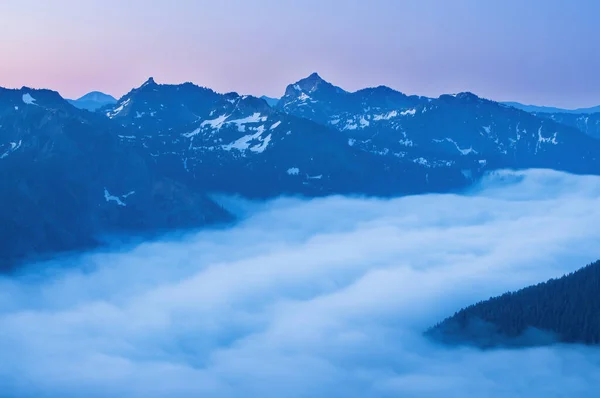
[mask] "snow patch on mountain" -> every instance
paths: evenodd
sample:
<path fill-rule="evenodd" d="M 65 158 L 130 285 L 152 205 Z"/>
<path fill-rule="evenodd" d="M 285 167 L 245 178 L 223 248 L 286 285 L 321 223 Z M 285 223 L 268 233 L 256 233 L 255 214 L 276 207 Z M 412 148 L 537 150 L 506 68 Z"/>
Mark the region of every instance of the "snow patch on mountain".
<path fill-rule="evenodd" d="M 113 118 L 117 116 L 131 103 L 131 99 L 129 98 L 111 112 L 107 112 L 107 116 L 112 119 Z"/>
<path fill-rule="evenodd" d="M 344 130 L 354 130 L 358 129 L 358 124 L 353 121 L 355 120 L 351 119 L 349 119 L 346 121 L 346 125 L 341 129 Z"/>
<path fill-rule="evenodd" d="M 270 142 L 272 137 L 270 133 L 263 139 L 261 143 L 256 145 L 252 147 L 250 147 L 250 150 L 256 153 L 262 153 L 266 149 Z"/>
<path fill-rule="evenodd" d="M 105 186 L 104 191 L 104 197 L 106 202 L 111 202 L 111 201 L 115 202 L 118 206 L 126 207 L 127 205 L 126 204 L 121 198 L 125 199 L 126 198 L 132 194 L 136 192 L 132 191 L 128 194 L 121 196 L 123 197 L 118 197 L 111 194 Z"/>
<path fill-rule="evenodd" d="M 430 167 L 430 165 L 427 159 L 426 159 L 422 157 L 418 157 L 420 158 L 413 159 L 413 162 L 424 166 L 426 167 Z"/>
<path fill-rule="evenodd" d="M 554 145 L 558 145 L 557 137 L 557 133 L 554 133 L 552 137 L 544 137 L 542 134 L 543 125 L 538 130 L 538 142 L 541 143 L 550 143 Z"/>
<path fill-rule="evenodd" d="M 414 116 L 416 113 L 416 109 L 408 109 L 403 111 L 393 110 L 386 113 L 378 113 L 372 114 L 368 112 L 372 109 L 368 108 L 364 110 L 365 114 L 347 114 L 335 116 L 328 120 L 328 124 L 335 126 L 341 131 L 350 130 L 365 129 L 371 126 L 371 122 L 378 122 L 387 121 L 400 116 Z M 346 123 L 342 126 L 338 126 L 342 120 Z"/>
<path fill-rule="evenodd" d="M 395 111 L 391 111 L 386 114 L 378 114 L 373 116 L 373 120 L 376 121 L 386 120 L 390 120 L 390 119 L 398 116 L 398 112 L 394 110 Z"/>
<path fill-rule="evenodd" d="M 225 122 L 229 116 L 225 115 L 223 115 L 211 120 L 206 120 L 201 123 L 200 127 L 203 128 L 207 126 L 209 126 L 213 129 L 220 129 Z"/>
<path fill-rule="evenodd" d="M 373 115 L 373 120 L 376 121 L 389 120 L 393 118 L 395 118 L 399 116 L 405 116 L 409 115 L 414 116 L 416 113 L 416 109 L 409 109 L 402 111 L 398 112 L 397 110 L 393 110 L 387 113 L 383 114 L 377 114 Z"/>
<path fill-rule="evenodd" d="M 459 152 L 463 155 L 467 155 L 473 153 L 473 154 L 477 154 L 478 152 L 471 147 L 470 147 L 466 149 L 461 148 L 458 143 L 457 143 L 453 140 L 449 138 L 446 138 L 446 142 L 447 141 L 453 144 Z"/>
<path fill-rule="evenodd" d="M 22 140 L 17 141 L 19 142 L 9 142 L 10 148 L 2 154 L 0 155 L 0 159 L 3 159 L 7 157 L 12 153 L 19 149 L 20 148 L 22 144 Z"/>
<path fill-rule="evenodd" d="M 199 127 L 192 131 L 193 132 L 185 133 L 183 135 L 184 137 L 189 138 L 193 137 L 200 133 L 202 129 L 203 128 Z"/>
<path fill-rule="evenodd" d="M 25 104 L 30 105 L 37 105 L 36 103 L 36 99 L 31 96 L 31 94 L 27 93 L 22 95 L 22 100 Z"/>
<path fill-rule="evenodd" d="M 266 122 L 268 118 L 267 116 L 262 116 L 260 112 L 256 112 L 251 115 L 244 118 L 229 120 L 228 119 L 231 115 L 223 114 L 214 119 L 206 120 L 201 123 L 199 127 L 190 132 L 181 135 L 187 138 L 191 138 L 201 133 L 206 128 L 217 131 L 226 126 L 232 124 L 236 125 L 238 131 L 245 133 L 247 128 L 247 124 Z M 223 147 L 224 149 L 229 150 L 235 148 L 240 145 L 243 147 L 246 139 L 255 135 L 247 135 L 232 143 Z M 281 123 L 280 121 L 275 123 L 271 126 L 271 130 L 277 128 Z M 264 131 L 264 125 L 257 128 Z"/>
<path fill-rule="evenodd" d="M 310 99 L 312 98 L 305 93 L 301 93 L 301 94 L 298 98 L 299 101 L 305 102 Z"/>
<path fill-rule="evenodd" d="M 444 139 L 434 139 L 431 141 L 438 143 L 448 142 L 453 144 L 458 151 L 459 152 L 463 155 L 467 155 L 473 153 L 473 154 L 477 154 L 478 152 L 471 147 L 465 149 L 460 147 L 459 144 L 450 138 L 446 138 Z"/>
<path fill-rule="evenodd" d="M 267 116 L 261 116 L 261 114 L 257 112 L 252 115 L 241 119 L 231 120 L 232 121 L 227 121 L 226 124 L 236 124 L 239 132 L 245 132 L 246 130 L 246 124 L 253 123 L 266 122 L 267 118 Z"/>
<path fill-rule="evenodd" d="M 263 138 L 261 136 L 265 131 L 264 124 L 256 128 L 256 133 L 250 135 L 246 135 L 229 144 L 221 146 L 222 149 L 226 151 L 230 151 L 234 149 L 241 151 L 252 150 L 250 151 L 257 153 L 261 153 L 265 151 L 268 146 L 271 140 L 272 136 L 270 134 Z M 254 145 L 250 145 L 254 141 L 258 141 L 258 143 Z"/>
<path fill-rule="evenodd" d="M 369 151 L 372 153 L 381 156 L 386 156 L 390 152 L 389 148 L 384 148 L 381 150 L 375 150 Z"/>

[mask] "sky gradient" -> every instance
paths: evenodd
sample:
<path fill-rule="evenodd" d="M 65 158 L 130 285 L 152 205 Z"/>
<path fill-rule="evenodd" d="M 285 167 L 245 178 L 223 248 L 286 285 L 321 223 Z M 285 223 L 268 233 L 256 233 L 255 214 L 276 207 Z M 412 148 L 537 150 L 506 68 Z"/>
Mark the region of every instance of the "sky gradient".
<path fill-rule="evenodd" d="M 600 3 L 594 0 L 487 0 L 372 0 L 305 0 L 301 2 L 282 0 L 263 0 L 255 2 L 243 0 L 194 1 L 92 0 L 8 0 L 0 2 L 0 87 L 50 87 L 66 97 L 77 97 L 95 89 L 119 97 L 151 76 L 161 83 L 193 82 L 222 92 L 235 91 L 246 94 L 280 96 L 287 85 L 315 71 L 327 80 L 348 90 L 384 84 L 409 94 L 436 96 L 440 94 L 467 91 L 492 99 L 574 108 L 600 104 L 600 53 L 597 48 L 597 16 L 600 11 Z"/>

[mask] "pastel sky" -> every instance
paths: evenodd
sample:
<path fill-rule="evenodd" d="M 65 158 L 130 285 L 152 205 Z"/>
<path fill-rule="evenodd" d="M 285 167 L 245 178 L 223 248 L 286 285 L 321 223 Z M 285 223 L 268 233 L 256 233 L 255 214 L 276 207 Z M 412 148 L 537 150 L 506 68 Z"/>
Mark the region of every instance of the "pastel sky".
<path fill-rule="evenodd" d="M 280 96 L 288 84 L 316 71 L 324 78 L 348 90 L 383 84 L 407 93 L 434 96 L 444 93 L 471 91 L 488 98 L 573 108 L 600 104 L 600 56 L 597 25 L 600 3 L 596 0 L 288 0 L 52 0 L 1 0 L 0 8 L 0 87 L 26 86 L 52 88 L 66 97 L 78 97 L 89 91 L 100 90 L 118 97 L 150 76 L 163 83 L 193 82 L 222 92 L 231 91 L 260 95 Z"/>

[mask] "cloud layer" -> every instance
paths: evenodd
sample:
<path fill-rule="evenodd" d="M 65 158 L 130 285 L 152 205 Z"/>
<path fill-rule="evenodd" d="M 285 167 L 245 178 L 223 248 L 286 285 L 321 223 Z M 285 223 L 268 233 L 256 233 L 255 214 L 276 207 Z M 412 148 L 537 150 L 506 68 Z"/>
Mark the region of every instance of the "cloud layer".
<path fill-rule="evenodd" d="M 467 304 L 574 270 L 600 257 L 600 177 L 577 176 L 533 169 L 526 172 L 498 172 L 468 194 L 415 196 L 388 200 L 334 197 L 307 201 L 285 198 L 266 203 L 237 203 L 237 210 L 244 210 L 244 220 L 232 228 L 200 232 L 109 253 L 92 253 L 31 267 L 21 275 L 0 279 L 0 385 L 5 397 L 34 397 L 193 397 L 437 397 L 442 396 L 531 397 L 590 396 L 600 381 L 600 351 L 574 346 L 480 352 L 474 349 L 441 347 L 424 340 L 422 331 Z"/>

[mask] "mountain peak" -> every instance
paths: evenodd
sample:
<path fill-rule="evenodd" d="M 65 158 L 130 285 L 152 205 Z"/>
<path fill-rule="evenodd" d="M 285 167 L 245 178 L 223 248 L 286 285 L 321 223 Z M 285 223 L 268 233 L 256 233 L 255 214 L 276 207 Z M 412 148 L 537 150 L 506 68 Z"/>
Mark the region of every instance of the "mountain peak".
<path fill-rule="evenodd" d="M 110 95 L 97 91 L 93 91 L 75 100 L 66 100 L 71 104 L 80 109 L 85 109 L 90 111 L 94 111 L 106 105 L 111 104 L 115 104 L 118 100 Z"/>
<path fill-rule="evenodd" d="M 467 91 L 463 92 L 461 92 L 457 94 L 456 95 L 457 98 L 468 99 L 479 99 L 479 97 L 475 94 L 471 92 Z"/>
<path fill-rule="evenodd" d="M 297 85 L 315 87 L 322 84 L 330 84 L 323 79 L 321 77 L 318 73 L 314 72 L 307 77 L 300 80 L 296 83 Z"/>
<path fill-rule="evenodd" d="M 141 87 L 152 85 L 156 85 L 156 83 L 153 77 L 149 77 L 147 80 Z"/>
<path fill-rule="evenodd" d="M 385 95 L 396 94 L 400 94 L 404 95 L 402 93 L 387 86 L 383 85 L 379 85 L 379 86 L 364 88 L 357 91 L 358 92 L 367 93 L 373 93 Z"/>
<path fill-rule="evenodd" d="M 319 81 L 324 81 L 319 75 L 317 72 L 314 72 L 308 76 L 305 80 Z"/>
<path fill-rule="evenodd" d="M 292 96 L 294 97 L 301 93 L 311 96 L 311 94 L 319 91 L 319 93 L 328 93 L 332 92 L 339 93 L 345 93 L 345 91 L 340 88 L 335 86 L 321 78 L 321 77 L 318 73 L 314 72 L 307 77 L 300 80 L 293 84 L 289 85 L 286 91 L 285 96 Z"/>
<path fill-rule="evenodd" d="M 279 101 L 279 98 L 267 97 L 269 96 L 262 95 L 264 96 L 259 97 L 270 105 L 268 106 L 275 107 Z"/>
<path fill-rule="evenodd" d="M 99 91 L 93 91 L 88 93 L 77 99 L 77 101 L 93 101 L 111 103 L 116 103 L 117 100 L 112 96 L 101 92 Z"/>
<path fill-rule="evenodd" d="M 447 101 L 452 100 L 459 100 L 462 102 L 474 102 L 479 101 L 482 99 L 480 97 L 475 94 L 471 92 L 465 91 L 467 92 L 462 92 L 454 94 L 443 94 L 438 98 L 441 100 Z"/>

